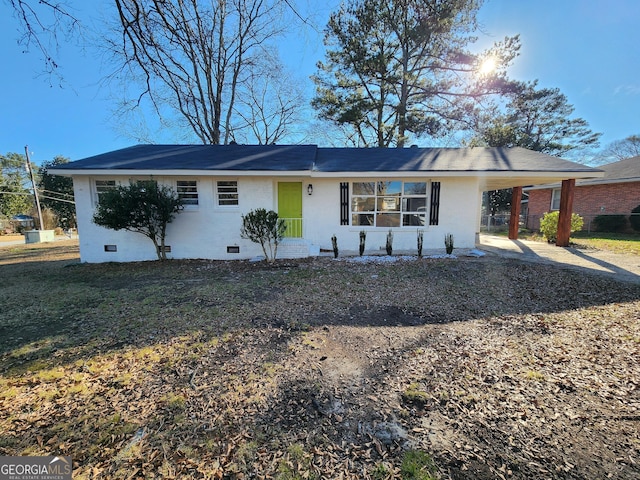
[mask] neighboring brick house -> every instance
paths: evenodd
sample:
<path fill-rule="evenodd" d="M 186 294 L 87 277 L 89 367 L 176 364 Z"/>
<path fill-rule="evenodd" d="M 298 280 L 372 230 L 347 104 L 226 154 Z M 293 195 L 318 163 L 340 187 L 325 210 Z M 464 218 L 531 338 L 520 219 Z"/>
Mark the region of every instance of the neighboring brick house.
<path fill-rule="evenodd" d="M 584 230 L 590 230 L 594 218 L 600 215 L 611 215 L 620 214 L 628 216 L 632 209 L 640 205 L 640 155 L 627 159 L 596 167 L 606 173 L 602 178 L 593 179 L 577 180 L 574 192 L 573 211 L 584 218 Z M 525 188 L 524 192 L 528 193 L 527 218 L 526 227 L 535 230 L 539 229 L 540 218 L 546 213 L 559 209 L 560 195 L 560 184 L 549 184 Z"/>

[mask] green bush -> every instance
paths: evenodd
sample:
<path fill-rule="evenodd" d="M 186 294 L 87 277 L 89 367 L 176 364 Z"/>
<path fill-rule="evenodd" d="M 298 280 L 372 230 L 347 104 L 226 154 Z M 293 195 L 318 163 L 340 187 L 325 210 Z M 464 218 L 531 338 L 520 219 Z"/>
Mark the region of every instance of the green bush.
<path fill-rule="evenodd" d="M 595 217 L 593 224 L 596 230 L 602 232 L 621 232 L 627 229 L 627 220 L 625 215 L 600 215 Z"/>
<path fill-rule="evenodd" d="M 638 206 L 633 209 L 632 209 L 631 213 L 636 215 L 630 215 L 629 219 L 629 223 L 630 223 L 632 228 L 637 231 L 640 231 L 640 205 L 638 205 Z"/>
<path fill-rule="evenodd" d="M 277 254 L 277 249 L 279 244 L 283 238 L 286 230 L 286 226 L 284 220 L 278 218 L 278 214 L 272 210 L 268 211 L 263 208 L 259 208 L 250 212 L 246 215 L 242 215 L 241 237 L 252 241 L 261 245 L 266 261 L 271 262 L 275 261 Z"/>
<path fill-rule="evenodd" d="M 129 185 L 119 185 L 114 189 L 101 193 L 100 198 L 92 219 L 95 224 L 114 230 L 124 230 L 141 234 L 152 240 L 159 260 L 167 260 L 165 244 L 167 226 L 184 207 L 183 203 L 174 189 L 170 186 L 159 184 L 154 180 L 138 180 L 130 181 Z"/>
<path fill-rule="evenodd" d="M 557 235 L 559 214 L 558 210 L 550 213 L 545 213 L 540 221 L 540 231 L 547 240 L 549 242 L 555 242 L 557 239 Z M 581 230 L 585 220 L 577 214 L 573 213 L 572 212 L 570 232 L 572 233 Z"/>

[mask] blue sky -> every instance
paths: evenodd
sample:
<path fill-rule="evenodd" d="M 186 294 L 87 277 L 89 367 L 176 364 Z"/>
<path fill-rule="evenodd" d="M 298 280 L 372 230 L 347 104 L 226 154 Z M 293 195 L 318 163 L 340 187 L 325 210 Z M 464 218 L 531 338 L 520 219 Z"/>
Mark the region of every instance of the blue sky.
<path fill-rule="evenodd" d="M 477 44 L 484 47 L 507 36 L 521 34 L 522 51 L 510 70 L 510 77 L 520 80 L 539 80 L 540 87 L 558 87 L 575 107 L 575 115 L 586 119 L 594 131 L 602 132 L 602 145 L 640 132 L 640 3 L 636 0 L 487 0 L 480 11 L 479 20 L 485 33 Z M 0 1 L 0 58 L 3 68 L 0 77 L 0 153 L 23 152 L 28 143 L 33 162 L 40 163 L 61 154 L 74 160 L 128 146 L 137 142 L 124 136 L 111 114 L 114 99 L 100 81 L 105 72 L 98 54 L 75 41 L 63 41 L 59 57 L 65 84 L 61 87 L 41 75 L 42 63 L 38 52 L 23 53 L 23 48 L 17 43 L 20 33 L 6 1 Z M 307 30 L 290 36 L 285 62 L 304 79 L 315 71 L 315 63 L 322 58 L 321 36 Z M 336 0 L 331 0 L 315 10 L 315 20 L 322 28 Z M 78 8 L 95 9 L 103 0 L 68 1 Z M 85 18 L 86 12 L 78 10 L 79 17 Z"/>

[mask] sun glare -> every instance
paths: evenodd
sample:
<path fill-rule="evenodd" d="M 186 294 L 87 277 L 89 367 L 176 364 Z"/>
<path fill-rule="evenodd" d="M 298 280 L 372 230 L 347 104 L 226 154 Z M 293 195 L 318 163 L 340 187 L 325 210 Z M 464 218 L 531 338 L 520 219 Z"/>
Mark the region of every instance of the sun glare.
<path fill-rule="evenodd" d="M 492 73 L 496 70 L 497 64 L 495 57 L 486 57 L 481 63 L 477 72 L 481 75 L 488 75 Z"/>

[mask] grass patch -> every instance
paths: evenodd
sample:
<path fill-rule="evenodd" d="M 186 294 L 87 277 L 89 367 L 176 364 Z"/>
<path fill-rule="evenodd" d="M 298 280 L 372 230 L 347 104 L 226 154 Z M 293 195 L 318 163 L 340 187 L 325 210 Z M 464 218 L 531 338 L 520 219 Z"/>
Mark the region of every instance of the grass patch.
<path fill-rule="evenodd" d="M 165 404 L 168 409 L 175 412 L 180 412 L 186 409 L 186 398 L 180 394 L 170 393 L 161 398 Z"/>
<path fill-rule="evenodd" d="M 576 232 L 572 237 L 573 242 L 579 245 L 583 245 L 590 248 L 595 248 L 601 250 L 610 251 L 614 253 L 640 255 L 640 234 L 597 233 L 592 233 Z"/>
<path fill-rule="evenodd" d="M 624 233 L 590 232 L 580 231 L 572 233 L 570 241 L 573 245 L 584 248 L 591 248 L 621 254 L 627 254 L 640 255 L 640 233 Z M 519 232 L 519 239 L 524 240 L 546 242 L 546 239 L 536 232 Z M 508 233 L 500 232 L 491 232 L 493 235 L 506 236 Z"/>
<path fill-rule="evenodd" d="M 437 469 L 430 455 L 422 451 L 416 450 L 410 450 L 404 453 L 400 469 L 403 480 L 436 480 L 435 474 Z"/>
<path fill-rule="evenodd" d="M 525 377 L 528 380 L 543 382 L 547 380 L 544 374 L 540 372 L 531 370 L 526 372 Z"/>
<path fill-rule="evenodd" d="M 401 395 L 403 401 L 408 404 L 421 408 L 427 404 L 429 400 L 429 395 L 423 391 L 418 383 L 411 383 L 407 388 Z"/>

